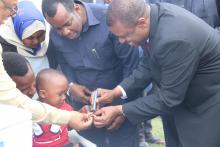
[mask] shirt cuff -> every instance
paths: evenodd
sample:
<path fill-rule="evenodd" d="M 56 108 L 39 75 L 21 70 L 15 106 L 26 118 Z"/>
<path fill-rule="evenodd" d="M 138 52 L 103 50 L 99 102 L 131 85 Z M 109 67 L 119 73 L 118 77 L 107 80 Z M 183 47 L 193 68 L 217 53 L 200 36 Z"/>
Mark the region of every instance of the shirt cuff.
<path fill-rule="evenodd" d="M 122 112 L 121 112 L 124 117 L 126 117 L 125 113 L 124 112 L 124 105 L 122 105 Z"/>
<path fill-rule="evenodd" d="M 73 82 L 70 82 L 69 85 L 67 92 L 66 91 L 67 96 L 71 96 L 70 89 L 74 84 Z"/>
<path fill-rule="evenodd" d="M 122 86 L 118 85 L 117 87 L 121 90 L 122 94 L 121 99 L 127 99 L 128 98 L 126 93 Z"/>

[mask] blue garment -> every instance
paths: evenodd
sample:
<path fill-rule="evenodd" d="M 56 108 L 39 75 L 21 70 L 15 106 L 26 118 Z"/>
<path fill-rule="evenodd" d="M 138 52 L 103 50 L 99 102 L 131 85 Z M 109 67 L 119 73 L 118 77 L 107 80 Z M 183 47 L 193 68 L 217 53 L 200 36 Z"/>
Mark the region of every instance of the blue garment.
<path fill-rule="evenodd" d="M 23 31 L 35 21 L 38 20 L 45 24 L 43 15 L 42 14 L 31 1 L 22 1 L 18 3 L 18 10 L 19 10 L 15 16 L 13 18 L 13 22 L 15 31 L 20 40 L 22 39 L 22 37 Z"/>
<path fill-rule="evenodd" d="M 85 86 L 91 90 L 93 90 L 100 87 L 104 88 L 111 89 L 118 85 L 122 80 L 123 78 L 128 76 L 137 65 L 139 61 L 139 52 L 137 48 L 131 47 L 127 45 L 120 44 L 117 38 L 110 33 L 106 24 L 106 16 L 107 6 L 102 4 L 94 4 L 84 3 L 78 2 L 85 7 L 88 19 L 86 24 L 84 26 L 79 38 L 75 39 L 70 39 L 60 36 L 56 31 L 52 29 L 50 34 L 51 40 L 50 48 L 53 48 L 57 53 L 57 58 L 63 72 L 67 77 L 69 81 L 77 83 Z M 120 147 L 124 146 L 129 147 L 135 147 L 137 139 L 137 131 L 136 127 L 126 120 L 119 130 L 112 132 L 108 132 L 105 128 L 99 129 L 95 128 L 91 128 L 87 130 L 79 132 L 88 139 L 95 143 L 100 147 L 105 147 L 109 145 L 111 147 Z M 73 101 L 72 104 L 76 109 L 83 105 Z M 124 103 L 124 100 L 119 99 L 113 104 L 119 104 Z M 105 144 L 106 138 L 109 140 L 109 144 Z"/>
<path fill-rule="evenodd" d="M 62 37 L 54 30 L 52 29 L 50 34 L 51 40 L 51 47 L 57 51 L 57 58 L 60 65 L 63 71 L 67 77 L 70 82 L 78 83 L 87 87 L 91 90 L 101 87 L 110 89 L 116 87 L 123 78 L 128 76 L 136 66 L 139 61 L 139 54 L 138 49 L 124 45 L 119 43 L 117 38 L 110 33 L 106 24 L 106 11 L 107 7 L 105 5 L 91 4 L 84 4 L 87 12 L 88 19 L 88 23 L 83 27 L 83 31 L 78 39 L 70 39 Z"/>

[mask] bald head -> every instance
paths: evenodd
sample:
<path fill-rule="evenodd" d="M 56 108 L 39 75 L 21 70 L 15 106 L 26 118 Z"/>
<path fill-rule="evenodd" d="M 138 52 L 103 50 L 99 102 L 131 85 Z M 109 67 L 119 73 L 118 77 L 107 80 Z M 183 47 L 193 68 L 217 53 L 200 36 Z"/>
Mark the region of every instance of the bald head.
<path fill-rule="evenodd" d="M 41 70 L 37 75 L 36 80 L 36 87 L 37 91 L 40 89 L 44 89 L 48 87 L 49 85 L 50 87 L 52 83 L 53 86 L 53 84 L 58 82 L 58 83 L 64 80 L 67 84 L 67 80 L 65 76 L 61 73 L 53 69 L 45 69 Z"/>
<path fill-rule="evenodd" d="M 146 5 L 145 0 L 113 0 L 110 4 L 108 9 L 107 18 L 107 22 L 108 26 L 112 26 L 116 21 L 120 21 L 123 24 L 128 26 L 132 26 L 136 25 L 137 21 L 139 18 L 145 16 L 143 15 L 147 15 L 146 13 L 147 8 Z"/>

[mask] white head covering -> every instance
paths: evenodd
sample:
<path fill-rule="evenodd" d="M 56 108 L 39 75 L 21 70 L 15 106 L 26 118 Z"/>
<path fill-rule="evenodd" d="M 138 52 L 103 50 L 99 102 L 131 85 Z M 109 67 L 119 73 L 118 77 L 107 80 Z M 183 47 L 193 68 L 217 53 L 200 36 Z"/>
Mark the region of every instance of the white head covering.
<path fill-rule="evenodd" d="M 45 55 L 48 48 L 50 27 L 48 23 L 44 21 L 43 15 L 42 15 L 41 11 L 36 8 L 30 0 L 23 0 L 18 3 L 19 12 L 13 17 L 13 21 L 11 16 L 5 23 L 1 25 L 0 30 L 0 36 L 4 39 L 9 43 L 17 47 L 17 52 L 22 55 L 26 57 L 41 57 Z M 46 32 L 45 36 L 45 40 L 41 43 L 37 52 L 33 49 L 27 47 L 23 44 L 22 40 L 28 37 L 29 37 L 39 30 L 45 30 Z M 31 13 L 30 14 L 30 15 L 27 14 Z"/>
<path fill-rule="evenodd" d="M 26 57 L 41 57 L 45 55 L 48 48 L 49 40 L 49 35 L 50 27 L 48 23 L 46 23 L 46 30 L 45 39 L 41 44 L 41 50 L 39 50 L 35 56 L 34 56 L 26 51 L 32 52 L 32 49 L 25 47 L 23 43 L 18 37 L 15 32 L 12 20 L 10 17 L 9 19 L 5 21 L 5 23 L 1 25 L 0 30 L 0 36 L 2 36 L 7 42 L 16 46 L 17 48 L 18 53 Z M 34 33 L 29 33 L 32 34 Z M 29 36 L 28 34 L 27 36 Z"/>
<path fill-rule="evenodd" d="M 26 28 L 25 29 L 23 32 L 22 36 L 22 40 L 23 40 L 29 37 L 38 31 L 42 30 L 46 31 L 45 24 L 44 25 L 41 21 L 35 20 L 33 23 Z"/>

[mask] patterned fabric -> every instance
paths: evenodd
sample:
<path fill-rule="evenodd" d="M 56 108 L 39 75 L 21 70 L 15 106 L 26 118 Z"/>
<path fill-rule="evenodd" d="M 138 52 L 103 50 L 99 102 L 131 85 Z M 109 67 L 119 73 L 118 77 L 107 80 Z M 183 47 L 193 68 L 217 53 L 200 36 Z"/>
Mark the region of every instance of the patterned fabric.
<path fill-rule="evenodd" d="M 33 133 L 34 131 L 33 138 L 33 146 L 36 147 L 60 147 L 64 145 L 69 144 L 68 133 L 68 129 L 67 125 L 58 125 L 54 124 L 50 125 L 46 124 L 40 124 L 34 123 L 33 126 Z M 71 111 L 73 110 L 71 106 L 69 104 L 65 103 L 59 108 L 61 109 Z"/>

